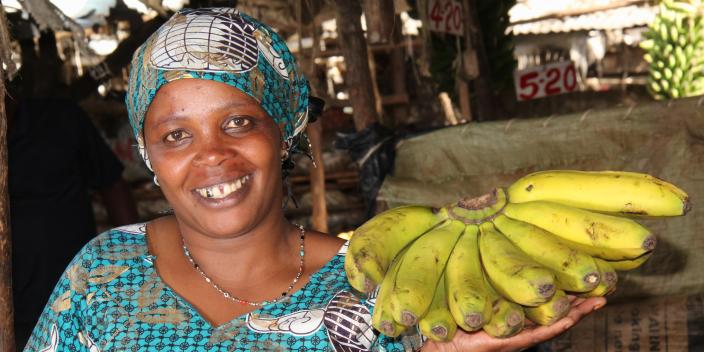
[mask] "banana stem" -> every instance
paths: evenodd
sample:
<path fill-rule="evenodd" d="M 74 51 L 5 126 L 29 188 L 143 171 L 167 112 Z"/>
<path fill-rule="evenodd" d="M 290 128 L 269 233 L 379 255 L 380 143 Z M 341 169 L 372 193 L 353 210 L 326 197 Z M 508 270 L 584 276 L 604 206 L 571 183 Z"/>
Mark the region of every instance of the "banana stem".
<path fill-rule="evenodd" d="M 466 197 L 460 200 L 456 203 L 445 207 L 448 211 L 449 216 L 454 219 L 464 222 L 466 224 L 480 224 L 484 222 L 490 221 L 502 212 L 508 201 L 507 195 L 503 188 L 497 188 L 486 194 L 473 198 Z"/>

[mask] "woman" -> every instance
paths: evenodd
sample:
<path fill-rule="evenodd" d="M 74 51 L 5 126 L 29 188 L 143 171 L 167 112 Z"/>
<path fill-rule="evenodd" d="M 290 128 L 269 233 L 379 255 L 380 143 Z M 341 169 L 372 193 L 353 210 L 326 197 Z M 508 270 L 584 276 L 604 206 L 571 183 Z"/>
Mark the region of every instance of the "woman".
<path fill-rule="evenodd" d="M 308 84 L 297 70 L 293 58 L 281 38 L 268 27 L 233 9 L 184 10 L 175 15 L 134 54 L 126 103 L 139 148 L 175 214 L 146 223 L 115 229 L 97 237 L 77 255 L 57 286 L 26 349 L 47 351 L 70 350 L 104 351 L 113 350 L 197 351 L 216 350 L 328 350 L 351 351 L 380 350 L 396 351 L 421 349 L 421 338 L 413 332 L 396 341 L 377 334 L 370 326 L 372 301 L 353 293 L 343 272 L 345 245 L 339 239 L 289 223 L 283 215 L 282 164 L 298 146 L 298 138 L 307 121 Z M 482 333 L 471 334 L 461 333 L 449 344 L 426 343 L 422 350 L 512 350 L 526 347 L 559 334 L 589 312 L 605 303 L 602 298 L 578 302 L 567 318 L 551 327 L 536 328 L 506 340 L 493 339 Z"/>

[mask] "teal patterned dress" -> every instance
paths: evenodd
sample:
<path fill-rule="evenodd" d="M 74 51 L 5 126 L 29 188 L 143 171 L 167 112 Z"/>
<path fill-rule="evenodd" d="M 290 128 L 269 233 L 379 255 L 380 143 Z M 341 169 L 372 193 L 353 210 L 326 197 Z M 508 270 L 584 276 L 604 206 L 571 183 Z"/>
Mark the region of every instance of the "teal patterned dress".
<path fill-rule="evenodd" d="M 421 339 L 415 332 L 393 340 L 377 333 L 370 325 L 374 298 L 360 296 L 349 286 L 344 271 L 344 257 L 347 245 L 319 271 L 313 275 L 307 284 L 284 301 L 268 305 L 214 328 L 187 302 L 167 286 L 158 275 L 154 266 L 155 257 L 148 253 L 144 223 L 114 229 L 99 235 L 82 249 L 67 268 L 56 287 L 24 351 L 316 351 L 408 351 L 420 349 Z"/>

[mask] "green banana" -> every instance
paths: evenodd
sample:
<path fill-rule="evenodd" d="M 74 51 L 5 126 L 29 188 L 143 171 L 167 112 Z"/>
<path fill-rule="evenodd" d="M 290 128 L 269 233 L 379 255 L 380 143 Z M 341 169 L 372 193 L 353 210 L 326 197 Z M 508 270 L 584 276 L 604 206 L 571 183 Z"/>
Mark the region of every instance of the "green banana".
<path fill-rule="evenodd" d="M 360 272 L 366 275 L 366 279 L 373 284 L 367 284 L 364 288 L 366 293 L 375 285 L 380 284 L 392 260 L 404 247 L 447 218 L 447 211 L 443 209 L 437 211 L 431 208 L 422 206 L 404 206 L 386 211 L 370 219 L 356 230 L 350 242 L 346 259 L 353 261 Z M 351 267 L 352 264 L 346 266 Z"/>
<path fill-rule="evenodd" d="M 462 235 L 457 242 L 448 260 L 445 271 L 445 282 L 447 294 L 448 307 L 457 324 L 466 331 L 474 331 L 479 329 L 491 318 L 492 306 L 489 300 L 480 257 L 478 238 L 479 229 L 477 225 L 467 225 Z"/>
<path fill-rule="evenodd" d="M 465 223 L 455 220 L 448 220 L 429 231 L 410 245 L 397 274 L 391 299 L 392 313 L 395 320 L 402 325 L 409 326 L 415 325 L 420 317 L 424 315 L 432 302 L 436 287 L 444 271 L 448 259 L 454 246 L 465 227 Z"/>
<path fill-rule="evenodd" d="M 433 299 L 427 313 L 419 320 L 419 326 L 422 334 L 430 338 L 435 341 L 451 341 L 457 330 L 457 326 L 448 308 L 447 301 L 447 296 L 445 288 L 445 281 L 442 277 L 437 285 Z"/>
<path fill-rule="evenodd" d="M 648 78 L 647 89 L 655 99 L 666 99 L 697 95 L 704 93 L 704 76 L 697 74 L 690 74 L 702 71 L 695 68 L 703 54 L 704 44 L 702 33 L 703 13 L 704 9 L 700 0 L 689 0 L 687 1 L 663 1 L 659 4 L 658 13 L 650 24 L 649 29 L 643 36 L 648 39 L 643 42 L 641 47 L 647 51 L 643 59 L 650 64 L 650 73 Z"/>
<path fill-rule="evenodd" d="M 449 212 L 451 217 L 463 221 L 468 224 L 477 224 L 483 222 L 497 213 L 506 205 L 507 200 L 505 191 L 501 187 L 483 196 L 475 198 L 469 198 L 463 199 L 448 207 Z"/>
<path fill-rule="evenodd" d="M 686 214 L 690 207 L 689 199 L 686 193 L 674 185 L 662 180 L 646 174 L 629 172 L 601 171 L 596 172 L 565 170 L 535 172 L 523 177 L 511 185 L 507 191 L 510 203 L 522 203 L 530 201 L 542 200 L 594 211 L 655 216 L 677 216 Z M 672 76 L 672 70 L 665 68 L 665 77 Z"/>
<path fill-rule="evenodd" d="M 489 289 L 489 297 L 492 304 L 492 314 L 491 318 L 482 328 L 488 335 L 498 338 L 506 338 L 515 335 L 523 329 L 525 320 L 525 315 L 524 310 L 521 306 L 502 297 L 501 297 L 487 281 L 489 279 L 485 277 L 486 284 Z"/>
<path fill-rule="evenodd" d="M 483 330 L 488 334 L 497 338 L 506 338 L 515 335 L 523 329 L 525 317 L 524 311 L 520 305 L 509 301 L 503 298 L 499 298 L 493 302 L 493 312 L 491 320 L 483 326 Z"/>
<path fill-rule="evenodd" d="M 570 302 L 564 291 L 558 289 L 550 301 L 547 302 L 536 307 L 524 307 L 525 315 L 526 317 L 537 324 L 546 326 L 551 325 L 566 316 L 570 309 Z"/>
<path fill-rule="evenodd" d="M 406 327 L 397 323 L 393 318 L 391 311 L 391 295 L 393 291 L 396 276 L 407 250 L 406 248 L 396 257 L 379 287 L 377 294 L 372 317 L 372 326 L 382 333 L 390 337 L 396 337 L 406 330 Z"/>
<path fill-rule="evenodd" d="M 371 292 L 374 286 L 373 282 L 371 280 L 367 279 L 365 275 L 359 271 L 357 264 L 355 261 L 353 256 L 350 255 L 346 256 L 344 265 L 346 274 L 348 281 L 353 288 L 361 292 Z"/>
<path fill-rule="evenodd" d="M 656 244 L 656 237 L 646 228 L 631 219 L 627 218 L 597 213 L 560 204 L 544 201 L 534 201 L 523 203 L 509 203 L 503 210 L 505 215 L 511 218 L 532 224 L 564 239 L 566 244 L 570 245 L 574 243 L 574 247 L 591 255 L 610 260 L 619 260 L 636 258 L 654 249 Z"/>
<path fill-rule="evenodd" d="M 557 286 L 562 289 L 575 292 L 585 292 L 593 290 L 599 282 L 599 272 L 597 266 L 592 257 L 567 245 L 557 237 L 533 225 L 508 218 L 504 215 L 500 215 L 493 220 L 495 227 L 533 260 L 551 270 L 555 275 Z"/>
<path fill-rule="evenodd" d="M 550 299 L 555 291 L 555 279 L 553 274 L 547 269 L 531 259 L 496 230 L 491 222 L 480 224 L 480 231 L 479 244 L 482 264 L 490 283 L 501 295 L 514 302 L 528 306 L 534 306 L 544 303 Z"/>
<path fill-rule="evenodd" d="M 598 297 L 605 296 L 615 291 L 618 280 L 618 276 L 615 270 L 604 260 L 598 259 L 600 258 L 595 258 L 595 262 L 596 262 L 600 272 L 601 280 L 598 286 L 594 290 L 584 293 L 578 295 L 581 297 Z"/>
<path fill-rule="evenodd" d="M 652 252 L 637 258 L 631 260 L 611 261 L 606 261 L 614 270 L 621 271 L 626 271 L 633 270 L 639 267 L 647 261 L 651 257 Z"/>

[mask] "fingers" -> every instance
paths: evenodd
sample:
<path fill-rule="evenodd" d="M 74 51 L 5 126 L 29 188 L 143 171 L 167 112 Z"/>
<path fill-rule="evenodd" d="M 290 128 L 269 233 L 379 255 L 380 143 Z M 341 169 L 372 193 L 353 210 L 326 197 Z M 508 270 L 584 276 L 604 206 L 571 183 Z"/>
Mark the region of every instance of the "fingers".
<path fill-rule="evenodd" d="M 507 351 L 514 351 L 527 348 L 548 340 L 557 336 L 567 330 L 572 325 L 570 325 L 556 323 L 550 326 L 539 326 L 532 328 L 525 329 L 517 335 L 502 340 L 502 350 Z"/>
<path fill-rule="evenodd" d="M 586 300 L 585 298 L 581 298 L 575 297 L 571 302 L 571 306 L 573 307 L 577 306 L 581 304 Z"/>
<path fill-rule="evenodd" d="M 577 304 L 573 303 L 573 308 L 571 312 L 575 310 L 579 312 L 582 316 L 590 313 L 602 307 L 606 304 L 606 299 L 603 297 L 592 297 L 594 298 L 582 299 L 582 301 Z M 573 301 L 577 303 L 577 300 Z"/>
<path fill-rule="evenodd" d="M 572 327 L 585 316 L 606 305 L 606 299 L 602 297 L 597 297 L 588 299 L 578 298 L 573 299 L 573 306 L 567 316 L 550 326 L 539 326 L 532 328 L 527 328 L 517 335 L 503 340 L 502 346 L 508 351 L 513 351 L 532 346 L 555 337 L 566 331 Z"/>
<path fill-rule="evenodd" d="M 584 299 L 578 304 L 574 304 L 577 300 L 574 301 L 572 308 L 568 313 L 567 316 L 555 323 L 554 325 L 559 325 L 565 330 L 570 328 L 579 321 L 585 316 L 603 307 L 606 303 L 606 299 L 602 297 L 596 297 L 592 298 Z"/>

